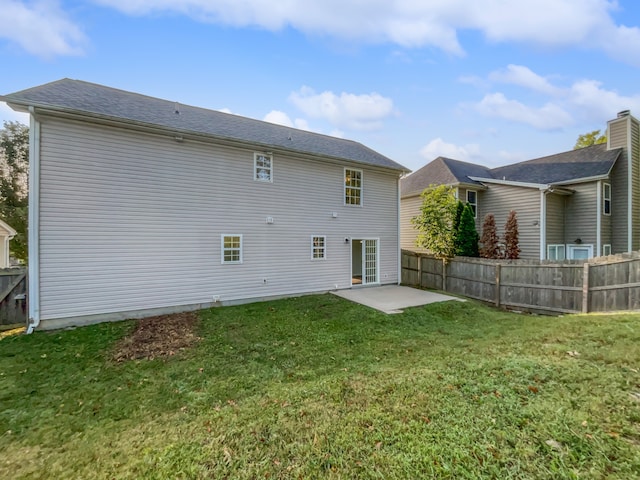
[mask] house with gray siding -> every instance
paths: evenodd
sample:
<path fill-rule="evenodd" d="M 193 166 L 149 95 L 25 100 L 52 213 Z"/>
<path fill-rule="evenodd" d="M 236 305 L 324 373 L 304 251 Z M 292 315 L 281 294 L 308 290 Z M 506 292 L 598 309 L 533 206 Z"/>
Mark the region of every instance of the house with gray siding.
<path fill-rule="evenodd" d="M 16 236 L 17 232 L 11 226 L 4 222 L 5 221 L 0 220 L 0 268 L 6 268 L 10 267 L 10 240 Z"/>
<path fill-rule="evenodd" d="M 65 79 L 0 97 L 15 110 L 30 113 L 29 328 L 51 328 L 118 319 L 138 317 L 317 292 L 399 282 L 399 180 L 406 168 L 359 143 L 75 80 Z"/>
<path fill-rule="evenodd" d="M 625 110 L 607 124 L 607 143 L 561 153 L 492 169 L 466 162 L 440 157 L 401 180 L 401 248 L 415 250 L 417 233 L 409 220 L 419 214 L 422 202 L 421 193 L 431 185 L 445 184 L 454 187 L 457 197 L 462 201 L 471 204 L 476 214 L 476 228 L 480 234 L 484 215 L 494 214 L 500 235 L 510 210 L 517 212 L 521 258 L 558 260 L 586 258 L 640 250 L 640 122 Z"/>

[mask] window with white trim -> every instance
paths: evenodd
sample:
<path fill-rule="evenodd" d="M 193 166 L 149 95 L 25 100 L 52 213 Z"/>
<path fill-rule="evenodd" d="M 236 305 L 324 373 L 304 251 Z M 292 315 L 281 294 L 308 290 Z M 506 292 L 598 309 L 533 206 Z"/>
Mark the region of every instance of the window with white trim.
<path fill-rule="evenodd" d="M 565 244 L 553 244 L 547 246 L 547 259 L 552 260 L 565 260 Z"/>
<path fill-rule="evenodd" d="M 611 255 L 611 244 L 604 244 L 603 247 L 602 255 L 605 256 Z"/>
<path fill-rule="evenodd" d="M 254 153 L 254 180 L 258 181 L 267 182 L 273 182 L 273 159 L 271 155 L 262 153 Z"/>
<path fill-rule="evenodd" d="M 242 235 L 233 234 L 231 235 L 221 235 L 221 264 L 242 264 Z"/>
<path fill-rule="evenodd" d="M 362 201 L 362 180 L 363 174 L 362 170 L 350 169 L 344 168 L 344 199 L 345 205 L 351 205 L 360 206 Z"/>
<path fill-rule="evenodd" d="M 311 236 L 311 260 L 321 260 L 326 259 L 326 236 Z"/>
<path fill-rule="evenodd" d="M 611 215 L 611 185 L 608 183 L 603 183 L 603 214 L 606 215 Z"/>
<path fill-rule="evenodd" d="M 471 206 L 474 216 L 474 218 L 477 218 L 477 191 L 473 190 L 467 190 L 466 195 L 467 199 L 467 203 Z"/>

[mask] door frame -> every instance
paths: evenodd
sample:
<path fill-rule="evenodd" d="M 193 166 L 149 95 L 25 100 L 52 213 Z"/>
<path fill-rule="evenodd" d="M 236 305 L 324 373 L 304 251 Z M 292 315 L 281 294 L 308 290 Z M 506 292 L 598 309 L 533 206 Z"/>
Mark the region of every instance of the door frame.
<path fill-rule="evenodd" d="M 380 237 L 349 237 L 350 249 L 350 282 L 352 287 L 361 287 L 375 285 L 380 285 Z M 366 241 L 376 241 L 376 281 L 367 283 L 366 280 L 365 268 L 366 264 L 366 249 L 364 243 Z M 354 273 L 359 273 L 353 271 L 353 252 L 354 248 L 353 246 L 356 241 L 362 242 L 361 257 L 361 269 L 360 273 L 362 277 L 362 284 L 353 284 Z"/>

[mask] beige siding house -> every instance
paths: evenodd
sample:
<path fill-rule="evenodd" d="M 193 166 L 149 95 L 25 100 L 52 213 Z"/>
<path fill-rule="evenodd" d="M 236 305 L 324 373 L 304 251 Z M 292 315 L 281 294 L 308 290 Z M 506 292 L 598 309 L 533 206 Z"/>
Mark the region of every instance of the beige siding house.
<path fill-rule="evenodd" d="M 484 216 L 490 213 L 494 214 L 500 235 L 510 209 L 517 212 L 521 257 L 533 259 L 577 259 L 631 251 L 640 249 L 640 123 L 627 111 L 619 113 L 617 118 L 608 122 L 607 143 L 492 169 L 477 165 L 441 157 L 401 180 L 402 237 L 400 242 L 403 248 L 414 249 L 417 233 L 406 221 L 420 212 L 420 193 L 433 184 L 446 184 L 455 187 L 459 199 L 463 201 L 475 198 L 477 214 L 476 226 L 480 232 Z M 467 197 L 470 189 L 478 193 Z"/>
<path fill-rule="evenodd" d="M 188 106 L 84 82 L 65 79 L 3 97 L 14 109 L 31 112 L 30 289 L 29 315 L 32 327 L 47 328 L 163 313 L 369 285 L 399 283 L 399 179 L 404 167 L 358 143 L 227 114 Z"/>

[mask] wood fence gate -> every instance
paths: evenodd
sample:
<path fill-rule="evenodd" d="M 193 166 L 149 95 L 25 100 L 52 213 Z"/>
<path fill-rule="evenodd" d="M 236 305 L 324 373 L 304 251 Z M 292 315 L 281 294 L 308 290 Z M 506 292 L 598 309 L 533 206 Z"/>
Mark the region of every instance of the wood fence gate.
<path fill-rule="evenodd" d="M 27 320 L 27 272 L 25 268 L 10 268 L 8 269 L 0 269 L 0 327 L 8 325 L 21 324 L 25 325 Z"/>

